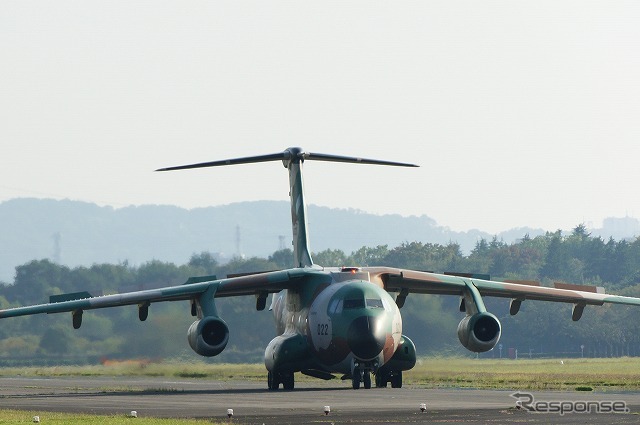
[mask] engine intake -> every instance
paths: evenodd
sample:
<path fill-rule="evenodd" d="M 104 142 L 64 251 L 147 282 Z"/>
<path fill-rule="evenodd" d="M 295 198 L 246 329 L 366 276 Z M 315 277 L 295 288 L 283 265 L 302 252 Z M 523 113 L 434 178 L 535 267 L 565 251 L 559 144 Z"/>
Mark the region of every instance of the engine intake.
<path fill-rule="evenodd" d="M 188 338 L 189 344 L 194 351 L 198 354 L 209 357 L 215 356 L 221 353 L 227 345 L 229 337 L 229 331 L 227 325 L 220 317 L 209 316 L 193 322 L 188 331 Z"/>
<path fill-rule="evenodd" d="M 501 324 L 495 315 L 487 312 L 483 312 L 465 316 L 459 324 L 457 329 L 458 337 L 463 346 L 469 350 L 475 352 L 485 352 L 491 350 L 497 343 L 501 335 Z"/>

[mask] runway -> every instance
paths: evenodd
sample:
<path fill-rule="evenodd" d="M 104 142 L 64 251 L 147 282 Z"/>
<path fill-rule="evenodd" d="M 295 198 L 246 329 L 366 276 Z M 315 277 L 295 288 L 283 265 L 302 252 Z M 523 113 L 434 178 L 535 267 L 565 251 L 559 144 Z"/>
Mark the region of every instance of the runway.
<path fill-rule="evenodd" d="M 197 418 L 227 422 L 227 409 L 233 409 L 234 416 L 231 422 L 243 424 L 356 423 L 378 424 L 409 423 L 447 423 L 482 424 L 489 422 L 500 423 L 549 423 L 582 424 L 586 421 L 623 424 L 639 423 L 640 393 L 546 392 L 533 392 L 536 402 L 549 403 L 565 401 L 624 403 L 630 413 L 541 413 L 515 409 L 514 391 L 443 389 L 426 389 L 414 386 L 406 386 L 401 389 L 352 390 L 349 383 L 339 381 L 299 383 L 294 391 L 267 391 L 265 383 L 255 382 L 221 381 L 135 377 L 96 377 L 34 378 L 13 377 L 0 379 L 0 408 L 36 411 L 56 411 L 124 415 L 135 409 L 139 416 L 156 417 Z M 331 406 L 329 415 L 323 414 L 324 406 Z M 427 411 L 420 413 L 421 403 L 426 403 Z"/>

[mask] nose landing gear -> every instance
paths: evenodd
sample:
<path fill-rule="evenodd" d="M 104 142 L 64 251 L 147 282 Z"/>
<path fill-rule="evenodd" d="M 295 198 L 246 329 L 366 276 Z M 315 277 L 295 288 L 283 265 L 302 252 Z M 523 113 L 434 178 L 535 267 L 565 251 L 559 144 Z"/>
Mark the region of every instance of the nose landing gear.
<path fill-rule="evenodd" d="M 352 370 L 352 389 L 359 389 L 362 383 L 365 389 L 370 389 L 372 384 L 371 378 L 371 374 L 376 368 L 377 364 L 371 365 L 364 364 L 354 363 Z"/>
<path fill-rule="evenodd" d="M 352 378 L 352 389 L 359 389 L 362 383 L 365 389 L 371 389 L 371 373 L 369 370 L 359 369 L 354 371 Z"/>

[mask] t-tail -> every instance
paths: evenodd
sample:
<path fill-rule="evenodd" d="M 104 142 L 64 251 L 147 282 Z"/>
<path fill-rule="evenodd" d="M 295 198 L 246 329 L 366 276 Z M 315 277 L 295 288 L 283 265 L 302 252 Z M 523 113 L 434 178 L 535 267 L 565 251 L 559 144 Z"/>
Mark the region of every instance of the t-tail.
<path fill-rule="evenodd" d="M 314 265 L 311 255 L 309 243 L 306 208 L 303 178 L 303 164 L 305 160 L 354 163 L 378 165 L 413 167 L 418 167 L 412 164 L 334 155 L 307 152 L 298 147 L 291 147 L 280 153 L 238 158 L 163 168 L 155 171 L 167 171 L 241 164 L 281 160 L 283 164 L 289 171 L 291 214 L 293 239 L 294 267 L 310 267 Z"/>

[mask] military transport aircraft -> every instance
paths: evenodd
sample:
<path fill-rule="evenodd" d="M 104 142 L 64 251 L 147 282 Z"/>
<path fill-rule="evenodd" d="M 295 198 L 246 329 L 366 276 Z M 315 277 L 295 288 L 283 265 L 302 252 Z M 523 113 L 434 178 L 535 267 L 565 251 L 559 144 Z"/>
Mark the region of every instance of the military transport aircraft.
<path fill-rule="evenodd" d="M 332 379 L 336 373 L 351 381 L 354 389 L 371 387 L 371 374 L 375 376 L 375 387 L 402 387 L 402 372 L 410 369 L 416 364 L 416 351 L 414 343 L 402 333 L 402 320 L 400 311 L 410 293 L 455 295 L 460 297 L 460 311 L 466 314 L 457 327 L 458 337 L 463 346 L 474 352 L 483 352 L 493 349 L 501 336 L 501 325 L 497 317 L 486 310 L 482 296 L 511 298 L 510 314 L 517 314 L 524 300 L 554 301 L 573 304 L 572 320 L 579 320 L 586 305 L 601 305 L 605 303 L 640 305 L 640 298 L 607 295 L 601 288 L 578 285 L 557 284 L 553 287 L 543 287 L 535 282 L 492 282 L 487 275 L 457 274 L 443 274 L 386 267 L 324 267 L 314 264 L 310 254 L 302 173 L 304 161 L 310 160 L 412 167 L 416 165 L 306 152 L 300 148 L 289 148 L 280 153 L 165 168 L 156 171 L 164 171 L 281 160 L 289 172 L 294 258 L 295 264 L 291 269 L 236 276 L 218 279 L 214 276 L 191 277 L 182 285 L 163 288 L 95 297 L 86 292 L 53 296 L 47 304 L 0 310 L 0 318 L 43 313 L 71 312 L 74 329 L 80 328 L 84 310 L 127 305 L 138 305 L 140 321 L 147 318 L 150 304 L 165 301 L 190 301 L 190 313 L 197 318 L 186 332 L 191 349 L 203 356 L 216 356 L 224 350 L 229 338 L 229 327 L 218 315 L 215 303 L 217 297 L 256 296 L 256 310 L 265 310 L 268 295 L 273 293 L 270 308 L 275 317 L 277 335 L 266 347 L 265 358 L 269 390 L 294 389 L 294 373 L 298 372 L 322 379 Z"/>

